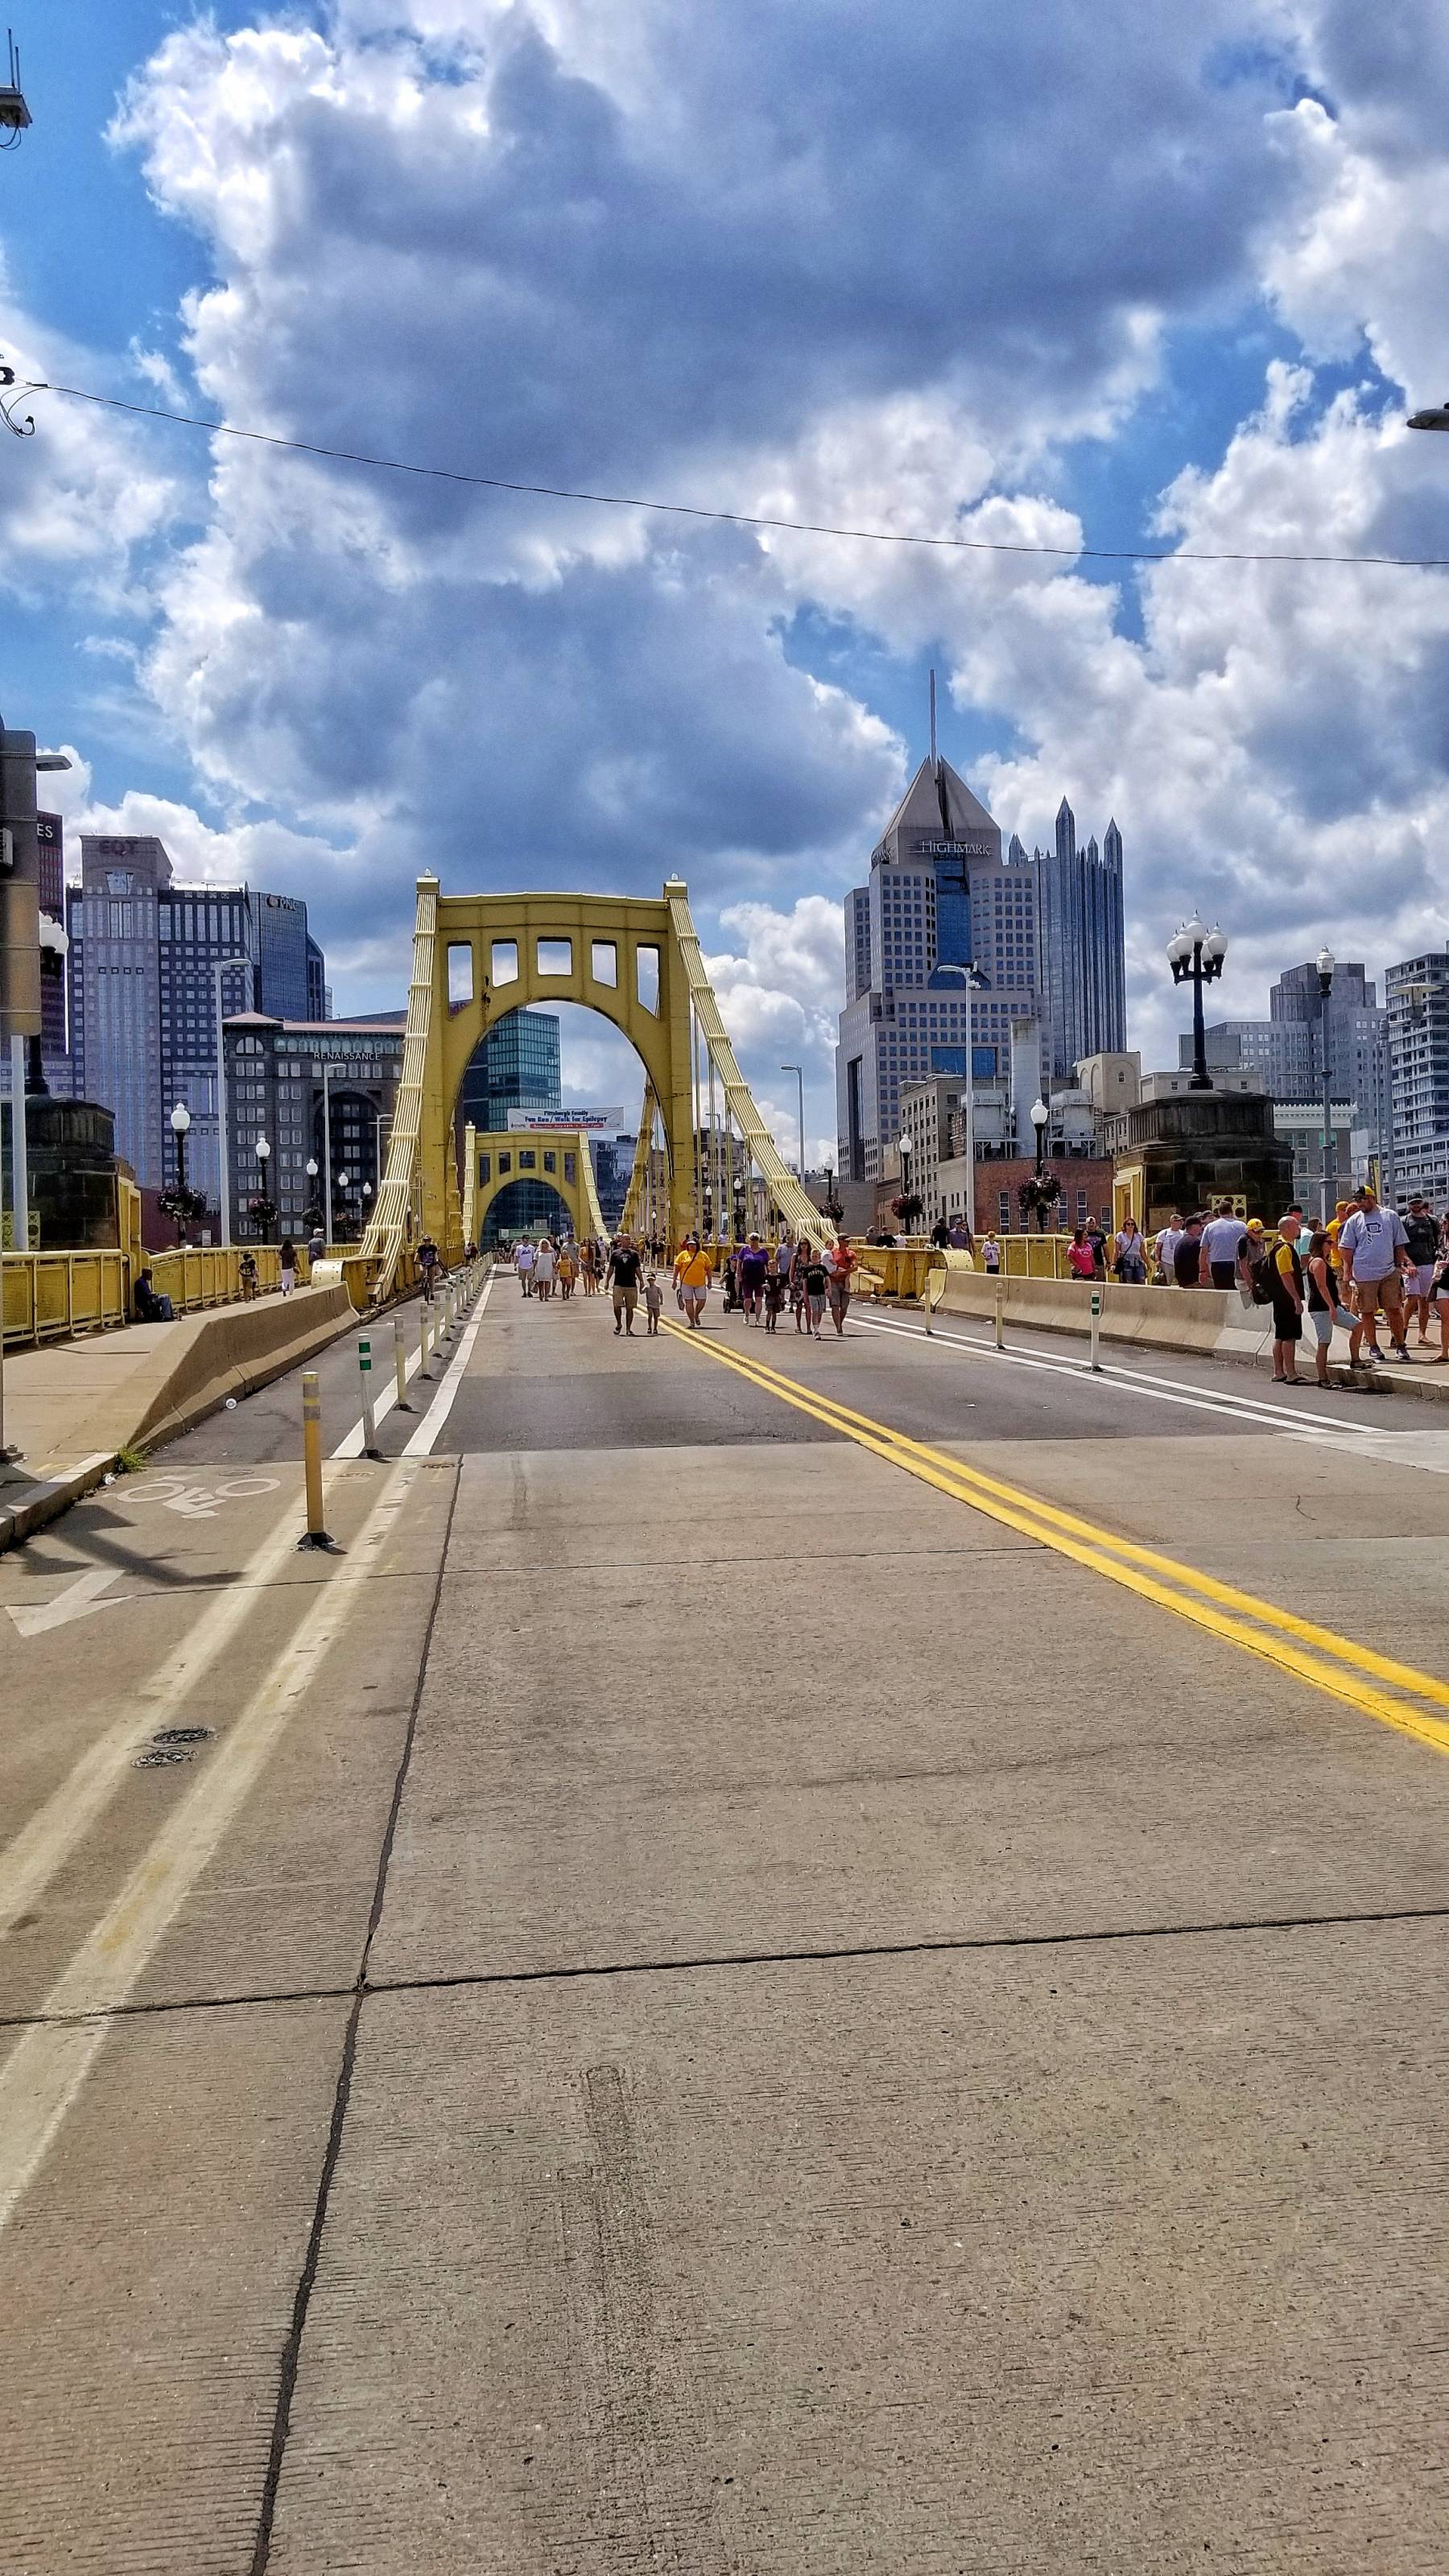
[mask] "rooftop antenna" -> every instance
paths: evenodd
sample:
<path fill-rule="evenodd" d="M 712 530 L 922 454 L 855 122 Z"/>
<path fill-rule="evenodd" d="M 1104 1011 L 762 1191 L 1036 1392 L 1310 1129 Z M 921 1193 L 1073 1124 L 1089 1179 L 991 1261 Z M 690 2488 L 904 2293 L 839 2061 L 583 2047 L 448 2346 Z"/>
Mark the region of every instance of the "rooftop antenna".
<path fill-rule="evenodd" d="M 938 764 L 937 739 L 936 696 L 936 674 L 932 667 L 929 673 L 929 723 L 930 759 L 933 775 L 937 774 Z"/>
<path fill-rule="evenodd" d="M 12 150 L 18 147 L 24 129 L 30 125 L 32 120 L 20 87 L 20 62 L 12 31 L 7 29 L 8 51 L 8 82 L 0 87 L 0 150 Z"/>

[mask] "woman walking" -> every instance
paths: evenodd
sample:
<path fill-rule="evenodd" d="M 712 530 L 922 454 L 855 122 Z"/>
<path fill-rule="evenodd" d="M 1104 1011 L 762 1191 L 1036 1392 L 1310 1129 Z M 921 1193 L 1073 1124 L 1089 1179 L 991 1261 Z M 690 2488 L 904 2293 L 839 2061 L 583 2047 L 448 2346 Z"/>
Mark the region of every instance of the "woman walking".
<path fill-rule="evenodd" d="M 828 1297 L 830 1311 L 838 1337 L 843 1337 L 845 1319 L 849 1308 L 852 1276 L 858 1261 L 848 1236 L 842 1233 L 827 1255 Z"/>
<path fill-rule="evenodd" d="M 297 1254 L 295 1245 L 289 1240 L 282 1242 L 280 1253 L 280 1282 L 282 1296 L 287 1297 L 292 1293 L 296 1285 L 297 1273 Z"/>
<path fill-rule="evenodd" d="M 692 1329 L 698 1329 L 708 1292 L 711 1270 L 709 1256 L 704 1252 L 696 1235 L 688 1235 L 675 1263 L 674 1281 L 683 1305 L 688 1325 Z"/>
<path fill-rule="evenodd" d="M 1089 1280 L 1097 1276 L 1096 1257 L 1084 1226 L 1078 1225 L 1074 1230 L 1071 1244 L 1067 1253 L 1068 1268 L 1073 1277 Z"/>
<path fill-rule="evenodd" d="M 551 1238 L 546 1236 L 540 1241 L 535 1254 L 533 1272 L 535 1297 L 545 1302 L 551 1297 L 556 1269 L 555 1249 Z"/>
<path fill-rule="evenodd" d="M 796 1246 L 791 1263 L 789 1277 L 789 1294 L 797 1334 L 805 1330 L 807 1300 L 806 1275 L 812 1248 L 803 1236 Z"/>

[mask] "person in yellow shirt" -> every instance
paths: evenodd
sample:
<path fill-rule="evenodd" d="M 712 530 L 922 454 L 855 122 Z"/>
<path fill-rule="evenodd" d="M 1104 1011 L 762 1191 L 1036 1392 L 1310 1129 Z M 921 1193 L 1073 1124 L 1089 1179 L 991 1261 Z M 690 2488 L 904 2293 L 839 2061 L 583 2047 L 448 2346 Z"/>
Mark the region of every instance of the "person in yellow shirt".
<path fill-rule="evenodd" d="M 1297 1371 L 1297 1348 L 1301 1339 L 1304 1292 L 1302 1264 L 1297 1247 L 1300 1220 L 1295 1212 L 1281 1218 L 1279 1229 L 1280 1240 L 1272 1258 L 1270 1278 L 1274 1338 L 1273 1349 L 1273 1382 L 1294 1385 L 1302 1384 Z"/>
<path fill-rule="evenodd" d="M 687 1236 L 675 1262 L 674 1280 L 682 1298 L 688 1323 L 691 1329 L 698 1329 L 708 1292 L 712 1266 L 708 1255 L 702 1248 L 696 1235 Z"/>

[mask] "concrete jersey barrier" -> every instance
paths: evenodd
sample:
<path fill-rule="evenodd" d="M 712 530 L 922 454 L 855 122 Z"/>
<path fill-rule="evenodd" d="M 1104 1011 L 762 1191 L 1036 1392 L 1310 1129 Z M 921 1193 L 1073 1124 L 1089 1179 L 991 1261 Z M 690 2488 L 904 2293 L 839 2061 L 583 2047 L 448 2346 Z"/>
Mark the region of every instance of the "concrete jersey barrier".
<path fill-rule="evenodd" d="M 165 1323 L 133 1328 L 122 1349 L 119 1336 L 84 1346 L 93 1385 L 94 1403 L 79 1406 L 66 1424 L 64 1454 L 74 1457 L 129 1447 L 151 1448 L 180 1435 L 233 1395 L 241 1397 L 310 1357 L 357 1319 L 345 1286 L 341 1282 L 280 1297 L 213 1309 Z M 117 1363 L 110 1383 L 94 1385 L 97 1354 Z"/>
<path fill-rule="evenodd" d="M 1124 1283 L 1109 1279 L 1094 1282 L 1005 1276 L 978 1271 L 965 1253 L 948 1251 L 934 1256 L 948 1274 L 938 1311 L 991 1318 L 1000 1292 L 1004 1319 L 1020 1325 L 1087 1335 L 1090 1322 L 1090 1296 L 1094 1286 L 1101 1300 L 1100 1331 L 1104 1339 L 1229 1358 L 1256 1359 L 1269 1351 L 1272 1341 L 1271 1309 L 1244 1305 L 1236 1290 L 1182 1289 Z"/>

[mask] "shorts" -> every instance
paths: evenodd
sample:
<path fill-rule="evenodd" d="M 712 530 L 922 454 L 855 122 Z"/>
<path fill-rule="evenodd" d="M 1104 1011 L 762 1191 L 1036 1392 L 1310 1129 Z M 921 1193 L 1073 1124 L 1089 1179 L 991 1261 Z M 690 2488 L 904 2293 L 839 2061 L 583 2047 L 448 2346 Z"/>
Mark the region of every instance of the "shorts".
<path fill-rule="evenodd" d="M 1289 1302 L 1274 1299 L 1272 1307 L 1273 1325 L 1273 1336 L 1276 1342 L 1295 1343 L 1302 1339 L 1302 1318 L 1300 1312 Z"/>
<path fill-rule="evenodd" d="M 1417 1265 L 1411 1274 L 1413 1283 L 1410 1293 L 1426 1300 L 1432 1294 L 1436 1264 L 1432 1263 L 1421 1265 Z"/>
<path fill-rule="evenodd" d="M 833 1312 L 844 1314 L 850 1302 L 851 1288 L 848 1280 L 832 1281 L 828 1291 L 829 1304 Z"/>
<path fill-rule="evenodd" d="M 812 1324 L 818 1324 L 823 1319 L 826 1301 L 824 1297 L 811 1294 L 807 1298 L 807 1305 Z"/>
<path fill-rule="evenodd" d="M 1394 1271 L 1379 1279 L 1366 1280 L 1356 1276 L 1352 1284 L 1354 1302 L 1359 1318 L 1371 1318 L 1380 1307 L 1392 1318 L 1402 1310 L 1402 1288 L 1399 1273 Z"/>
<path fill-rule="evenodd" d="M 1310 1309 L 1308 1319 L 1313 1328 L 1317 1343 L 1325 1347 L 1330 1345 L 1335 1324 L 1349 1331 L 1356 1330 L 1358 1319 L 1340 1305 L 1330 1313 L 1327 1309 Z"/>
<path fill-rule="evenodd" d="M 613 1309 L 617 1318 L 622 1312 L 631 1317 L 636 1311 L 638 1300 L 638 1286 L 625 1286 L 616 1283 L 613 1288 Z"/>
<path fill-rule="evenodd" d="M 684 1300 L 696 1302 L 701 1304 L 706 1300 L 708 1292 L 708 1280 L 695 1283 L 681 1282 L 681 1294 Z"/>

